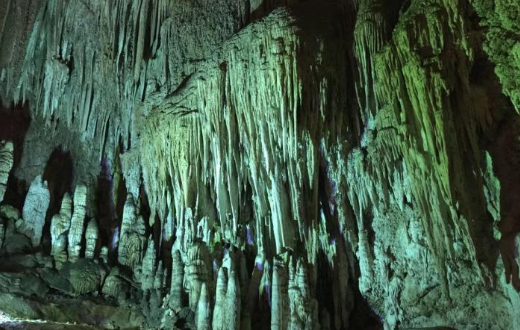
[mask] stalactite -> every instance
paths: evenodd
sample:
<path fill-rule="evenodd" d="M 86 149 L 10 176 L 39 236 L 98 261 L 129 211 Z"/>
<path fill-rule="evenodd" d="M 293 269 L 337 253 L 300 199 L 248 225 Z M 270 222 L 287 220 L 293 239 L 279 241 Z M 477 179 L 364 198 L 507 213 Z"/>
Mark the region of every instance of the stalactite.
<path fill-rule="evenodd" d="M 134 83 L 138 81 L 140 74 L 141 62 L 143 58 L 145 44 L 145 36 L 147 31 L 146 29 L 150 0 L 141 0 L 140 3 L 141 3 L 139 15 L 138 14 L 139 19 L 139 23 L 137 40 L 136 53 L 135 58 Z"/>

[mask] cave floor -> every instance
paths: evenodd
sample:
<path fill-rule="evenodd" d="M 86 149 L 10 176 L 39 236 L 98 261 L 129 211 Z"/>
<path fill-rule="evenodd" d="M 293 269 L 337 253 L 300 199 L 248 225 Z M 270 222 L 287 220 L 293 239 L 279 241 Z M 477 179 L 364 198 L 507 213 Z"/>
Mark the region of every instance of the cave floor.
<path fill-rule="evenodd" d="M 12 320 L 4 322 L 0 322 L 0 330 L 104 330 L 104 328 L 90 326 L 84 325 L 78 325 L 62 323 L 58 323 L 38 321 L 18 320 Z"/>

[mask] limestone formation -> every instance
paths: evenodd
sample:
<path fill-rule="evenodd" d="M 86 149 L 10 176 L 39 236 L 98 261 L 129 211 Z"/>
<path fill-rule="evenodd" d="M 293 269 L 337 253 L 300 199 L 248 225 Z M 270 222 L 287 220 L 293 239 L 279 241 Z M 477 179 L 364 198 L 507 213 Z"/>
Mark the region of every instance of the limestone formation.
<path fill-rule="evenodd" d="M 272 289 L 271 312 L 271 329 L 286 329 L 288 325 L 289 305 L 288 294 L 287 271 L 282 260 L 276 259 L 274 263 L 272 278 Z"/>
<path fill-rule="evenodd" d="M 224 321 L 225 329 L 240 330 L 241 312 L 241 302 L 240 287 L 236 273 L 232 270 L 229 276 L 227 284 L 225 309 L 224 310 Z"/>
<path fill-rule="evenodd" d="M 198 1 L 136 0 L 87 1 L 83 0 L 0 0 L 0 140 L 13 141 L 0 144 L 0 200 L 13 206 L 0 205 L 0 304 L 4 309 L 35 318 L 53 318 L 59 305 L 72 322 L 81 318 L 70 310 L 119 305 L 144 315 L 119 328 L 308 329 L 502 329 L 520 330 L 519 268 L 520 198 L 520 2 L 515 0 L 210 0 Z M 56 200 L 75 186 L 72 211 L 69 196 Z M 51 258 L 47 254 L 50 228 Z M 23 218 L 15 214 L 23 206 Z M 100 260 L 94 257 L 101 245 Z"/>
<path fill-rule="evenodd" d="M 184 271 L 184 265 L 183 265 L 180 252 L 177 249 L 172 252 L 172 260 L 171 283 L 170 288 L 169 307 L 175 311 L 183 307 L 183 293 Z"/>
<path fill-rule="evenodd" d="M 188 250 L 184 271 L 184 288 L 188 293 L 189 305 L 192 310 L 196 310 L 202 286 L 205 282 L 207 284 L 209 273 L 208 269 L 209 263 L 207 246 L 201 243 L 197 242 Z"/>
<path fill-rule="evenodd" d="M 58 214 L 54 215 L 51 221 L 51 241 L 52 245 L 51 254 L 53 257 L 57 268 L 60 269 L 67 260 L 67 248 L 68 232 L 70 228 L 72 213 L 72 200 L 67 192 L 62 199 L 60 211 Z"/>
<path fill-rule="evenodd" d="M 74 197 L 73 202 L 74 208 L 71 220 L 70 227 L 68 235 L 68 260 L 71 262 L 75 262 L 79 259 L 82 246 L 81 246 L 84 234 L 85 226 L 86 207 L 87 199 L 87 187 L 81 184 L 77 186 L 74 193 Z"/>
<path fill-rule="evenodd" d="M 304 266 L 301 260 L 298 260 L 296 266 L 292 265 L 291 266 L 288 291 L 290 313 L 288 325 L 288 329 L 313 329 L 317 327 L 319 323 L 318 317 L 317 304 L 315 300 L 310 294 L 308 283 L 307 271 Z"/>
<path fill-rule="evenodd" d="M 211 326 L 211 319 L 210 299 L 208 295 L 208 291 L 206 283 L 203 283 L 201 289 L 199 300 L 197 305 L 196 318 L 196 323 L 197 329 L 208 330 L 212 329 Z"/>
<path fill-rule="evenodd" d="M 43 269 L 40 273 L 40 275 L 45 282 L 52 288 L 68 295 L 75 296 L 98 292 L 101 288 L 102 284 L 105 279 L 106 271 L 104 267 L 88 259 L 81 259 L 74 263 L 66 263 L 60 271 L 49 269 Z"/>
<path fill-rule="evenodd" d="M 151 235 L 148 239 L 146 252 L 142 262 L 141 275 L 140 273 L 138 279 L 140 282 L 142 291 L 146 291 L 150 290 L 154 288 L 156 269 L 156 253 L 155 244 Z"/>
<path fill-rule="evenodd" d="M 86 247 L 85 250 L 85 257 L 89 259 L 94 259 L 99 235 L 99 231 L 97 223 L 95 219 L 91 219 L 88 224 L 87 227 L 85 234 Z"/>
<path fill-rule="evenodd" d="M 19 210 L 9 205 L 2 205 L 0 208 L 0 218 L 3 222 L 4 232 L 2 248 L 0 250 L 0 254 L 5 255 L 10 255 L 23 253 L 27 253 L 32 248 L 31 239 L 18 231 L 23 228 L 24 221 L 21 218 Z"/>
<path fill-rule="evenodd" d="M 120 271 L 118 267 L 113 267 L 108 275 L 105 280 L 101 291 L 103 295 L 110 297 L 116 298 L 119 302 L 124 302 L 129 293 L 130 285 L 124 278 L 124 277 L 120 275 Z"/>
<path fill-rule="evenodd" d="M 45 219 L 50 200 L 50 191 L 49 193 L 47 182 L 42 180 L 41 176 L 37 176 L 31 184 L 23 207 L 23 223 L 20 224 L 19 231 L 31 239 L 32 247 L 37 247 L 41 242 L 43 228 L 45 224 Z"/>
<path fill-rule="evenodd" d="M 2 249 L 5 238 L 6 227 L 4 223 L 0 223 L 0 252 Z"/>
<path fill-rule="evenodd" d="M 9 142 L 1 141 L 0 144 L 0 203 L 4 199 L 4 195 L 7 188 L 7 184 L 9 177 L 9 175 L 13 165 L 13 143 Z"/>
<path fill-rule="evenodd" d="M 153 284 L 153 289 L 160 291 L 165 287 L 164 282 L 165 277 L 165 273 L 163 268 L 163 264 L 162 260 L 160 260 L 155 271 L 155 276 Z"/>
<path fill-rule="evenodd" d="M 144 220 L 139 214 L 134 202 L 133 196 L 129 194 L 127 197 L 124 207 L 118 246 L 118 260 L 120 264 L 133 268 L 141 262 L 145 252 L 146 242 L 145 234 L 146 230 Z"/>
<path fill-rule="evenodd" d="M 108 247 L 104 246 L 103 246 L 100 251 L 100 259 L 103 260 L 103 263 L 106 264 L 108 263 L 108 255 L 109 251 Z"/>
<path fill-rule="evenodd" d="M 227 297 L 227 289 L 228 283 L 227 268 L 221 267 L 218 272 L 218 276 L 216 284 L 215 295 L 215 300 L 213 312 L 212 323 L 212 330 L 222 330 L 226 329 L 227 324 L 225 323 L 226 319 Z"/>

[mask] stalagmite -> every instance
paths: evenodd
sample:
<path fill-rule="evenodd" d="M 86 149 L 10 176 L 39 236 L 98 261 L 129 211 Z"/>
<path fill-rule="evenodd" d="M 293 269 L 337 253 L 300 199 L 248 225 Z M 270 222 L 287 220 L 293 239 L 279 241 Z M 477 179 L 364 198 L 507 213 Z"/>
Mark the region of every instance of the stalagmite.
<path fill-rule="evenodd" d="M 169 307 L 174 310 L 177 310 L 183 307 L 183 286 L 184 268 L 181 257 L 180 252 L 177 250 L 172 251 L 172 268 L 171 283 L 170 292 Z"/>
<path fill-rule="evenodd" d="M 207 282 L 208 278 L 208 268 L 209 264 L 208 253 L 206 245 L 199 242 L 197 242 L 189 249 L 185 266 L 184 275 L 184 286 L 188 293 L 189 297 L 189 306 L 194 310 L 196 310 L 202 284 Z"/>
<path fill-rule="evenodd" d="M 69 194 L 67 192 L 63 198 L 61 205 L 60 211 L 58 214 L 54 215 L 51 221 L 51 241 L 52 245 L 51 254 L 53 257 L 57 268 L 60 269 L 67 260 L 67 246 L 68 232 L 70 228 L 70 223 L 72 215 L 72 200 Z"/>
<path fill-rule="evenodd" d="M 71 220 L 69 233 L 68 234 L 68 260 L 71 262 L 75 262 L 80 258 L 81 245 L 83 237 L 85 227 L 84 223 L 86 214 L 87 192 L 87 187 L 82 184 L 77 186 L 74 193 L 73 204 L 74 208 Z"/>
<path fill-rule="evenodd" d="M 215 294 L 215 300 L 213 313 L 212 326 L 212 330 L 225 330 L 227 325 L 225 323 L 227 311 L 227 289 L 228 283 L 227 272 L 227 268 L 220 267 L 218 274 L 216 285 Z"/>
<path fill-rule="evenodd" d="M 0 252 L 2 249 L 5 237 L 6 227 L 4 223 L 0 223 Z"/>
<path fill-rule="evenodd" d="M 153 289 L 158 290 L 159 290 L 163 289 L 164 279 L 163 263 L 162 260 L 160 260 L 155 271 L 155 276 L 153 285 Z"/>
<path fill-rule="evenodd" d="M 134 202 L 134 198 L 129 194 L 127 197 L 124 207 L 120 233 L 119 237 L 118 254 L 118 262 L 122 265 L 128 266 L 132 268 L 139 264 L 142 260 L 145 251 L 146 243 L 146 239 L 145 235 L 146 229 L 144 219 L 140 216 Z"/>
<path fill-rule="evenodd" d="M 313 329 L 317 327 L 319 323 L 317 315 L 318 311 L 316 309 L 317 307 L 315 299 L 310 296 L 310 291 L 308 285 L 308 280 L 305 267 L 301 260 L 297 260 L 295 270 L 291 265 L 291 275 L 289 279 L 289 286 L 288 290 L 290 314 L 288 328 L 292 330 L 303 329 Z"/>
<path fill-rule="evenodd" d="M 225 329 L 238 330 L 240 329 L 241 313 L 241 302 L 240 287 L 236 273 L 232 270 L 228 280 L 226 294 L 226 301 L 224 313 L 225 325 Z"/>
<path fill-rule="evenodd" d="M 108 263 L 108 255 L 109 251 L 108 247 L 104 246 L 101 248 L 100 255 L 100 259 L 103 260 L 103 263 L 106 264 Z"/>
<path fill-rule="evenodd" d="M 142 266 L 141 273 L 138 278 L 140 282 L 142 291 L 146 291 L 151 290 L 154 286 L 155 279 L 156 257 L 156 253 L 155 244 L 151 235 L 148 239 L 148 242 L 146 252 L 142 262 Z"/>
<path fill-rule="evenodd" d="M 50 200 L 50 191 L 49 193 L 47 182 L 42 180 L 41 176 L 37 176 L 31 184 L 23 208 L 23 223 L 19 226 L 18 230 L 30 238 L 32 243 L 33 247 L 39 246 L 41 241 L 43 228 L 45 223 L 45 219 Z"/>
<path fill-rule="evenodd" d="M 123 265 L 130 265 L 131 252 L 128 249 L 129 232 L 133 230 L 136 218 L 136 209 L 133 196 L 130 194 L 128 194 L 124 206 L 122 219 L 120 228 L 118 246 L 118 262 Z"/>
<path fill-rule="evenodd" d="M 105 280 L 101 291 L 103 295 L 113 297 L 123 301 L 128 294 L 128 288 L 129 284 L 121 277 L 119 267 L 113 267 Z"/>
<path fill-rule="evenodd" d="M 13 143 L 9 141 L 8 142 L 2 141 L 0 143 L 0 202 L 3 202 L 5 192 L 7 188 L 7 184 L 9 177 L 9 175 L 13 165 Z"/>
<path fill-rule="evenodd" d="M 88 224 L 87 227 L 85 234 L 86 247 L 85 250 L 85 257 L 88 259 L 94 259 L 95 255 L 95 253 L 98 241 L 99 233 L 97 222 L 95 219 L 91 219 Z"/>
<path fill-rule="evenodd" d="M 287 318 L 289 306 L 287 296 L 287 279 L 286 270 L 283 264 L 283 261 L 276 259 L 273 266 L 272 285 L 271 317 L 271 330 L 287 329 L 288 320 Z"/>
<path fill-rule="evenodd" d="M 201 289 L 199 300 L 197 305 L 196 318 L 196 325 L 198 330 L 211 330 L 211 319 L 210 301 L 209 297 L 206 283 L 203 283 Z M 239 328 L 234 328 L 237 329 Z"/>

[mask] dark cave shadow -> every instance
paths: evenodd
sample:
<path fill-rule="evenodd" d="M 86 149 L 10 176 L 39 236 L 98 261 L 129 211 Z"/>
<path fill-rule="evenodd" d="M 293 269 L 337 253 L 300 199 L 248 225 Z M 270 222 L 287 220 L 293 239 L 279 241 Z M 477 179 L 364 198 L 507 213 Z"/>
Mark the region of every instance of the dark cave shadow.
<path fill-rule="evenodd" d="M 120 180 L 117 185 L 116 200 L 114 215 L 110 218 L 106 219 L 110 221 L 105 226 L 103 223 L 102 236 L 102 240 L 101 242 L 102 246 L 106 246 L 108 249 L 108 261 L 109 265 L 118 265 L 118 249 L 116 245 L 115 247 L 115 242 L 119 240 L 119 236 L 123 213 L 128 191 L 126 187 L 126 181 L 121 173 Z M 117 160 L 119 163 L 120 161 L 118 158 Z"/>
<path fill-rule="evenodd" d="M 499 145 L 500 139 L 504 138 L 503 134 L 512 134 L 508 137 L 513 143 L 514 136 L 513 132 L 506 132 L 512 127 L 507 127 L 519 118 L 510 99 L 503 94 L 502 86 L 495 72 L 495 66 L 490 60 L 488 55 L 483 49 L 482 44 L 485 37 L 486 30 L 481 24 L 481 19 L 477 14 L 473 6 L 469 4 L 465 7 L 468 11 L 468 28 L 471 32 L 469 41 L 473 46 L 475 52 L 473 65 L 469 74 L 470 89 L 482 91 L 483 99 L 479 99 L 480 94 L 472 95 L 476 100 L 476 111 L 488 111 L 492 116 L 491 122 L 487 123 L 489 127 L 479 127 L 478 138 L 479 148 L 483 151 L 488 151 L 492 159 L 494 173 L 500 183 L 502 188 L 510 186 L 510 181 L 517 180 L 516 187 L 520 187 L 520 176 L 518 176 L 518 164 L 512 168 L 503 161 L 513 155 L 508 153 L 504 154 Z M 484 207 L 481 217 L 476 219 L 470 226 L 471 235 L 478 262 L 489 269 L 491 278 L 484 278 L 489 291 L 493 291 L 497 284 L 498 278 L 494 276 L 500 254 L 500 243 L 494 239 L 494 225 L 493 217 L 486 208 L 486 200 L 482 183 L 481 186 L 467 191 L 474 191 L 478 198 L 483 201 Z M 520 195 L 504 193 L 504 189 L 500 189 L 499 203 L 501 211 L 500 220 L 504 217 L 504 199 L 512 197 L 512 201 L 520 201 Z M 483 154 L 480 163 L 480 169 L 486 169 L 486 160 Z M 517 210 L 519 204 L 515 203 Z"/>
<path fill-rule="evenodd" d="M 248 24 L 255 21 L 263 18 L 267 16 L 278 7 L 282 7 L 284 6 L 289 7 L 303 2 L 310 1 L 308 0 L 263 0 L 261 4 L 257 8 L 252 11 L 250 7 L 246 8 L 248 15 L 246 18 L 246 23 Z M 288 4 L 292 1 L 293 3 Z M 248 1 L 249 7 L 250 5 Z"/>
<path fill-rule="evenodd" d="M 58 214 L 61 208 L 62 200 L 66 193 L 72 194 L 73 174 L 73 162 L 71 153 L 60 146 L 53 150 L 47 162 L 42 176 L 42 180 L 47 182 L 50 195 L 50 200 L 43 230 L 42 242 L 41 246 L 46 253 L 50 253 L 52 242 L 51 243 L 50 229 L 52 217 L 56 214 Z"/>
<path fill-rule="evenodd" d="M 303 27 L 296 32 L 302 41 L 303 49 L 317 50 L 319 46 L 316 42 L 317 35 L 326 43 L 323 59 L 338 57 L 338 51 L 344 52 L 344 75 L 356 78 L 356 61 L 354 53 L 354 29 L 356 22 L 355 10 L 349 6 L 335 2 L 310 2 L 294 7 L 296 24 Z M 325 217 L 327 231 L 330 235 L 331 242 L 335 242 L 343 256 L 336 255 L 334 263 L 338 264 L 344 260 L 352 261 L 355 254 L 345 240 L 339 224 L 338 214 L 336 210 L 339 203 L 335 199 L 336 184 L 329 176 L 329 165 L 323 149 L 318 151 L 318 199 L 313 207 L 317 208 L 318 212 L 322 211 Z M 356 101 L 355 79 L 349 79 L 343 84 L 338 80 L 330 80 L 331 90 L 342 88 L 346 94 L 345 104 L 339 106 L 332 101 L 328 110 L 329 122 L 333 123 L 329 128 L 330 134 L 346 141 L 358 141 L 362 132 L 355 128 L 360 126 L 361 113 Z M 317 266 L 319 270 L 315 295 L 320 307 L 319 313 L 321 318 L 323 306 L 330 315 L 331 329 L 338 329 L 335 319 L 341 322 L 346 321 L 339 313 L 346 313 L 349 306 L 342 306 L 339 300 L 337 302 L 339 310 L 335 310 L 333 298 L 340 288 L 341 283 L 334 265 L 330 264 L 322 250 L 318 255 Z M 382 320 L 369 306 L 359 290 L 359 280 L 360 272 L 358 264 L 349 262 L 349 272 L 356 275 L 350 277 L 347 288 L 342 288 L 352 294 L 353 306 L 348 319 L 349 328 L 358 329 L 383 330 Z M 297 133 L 300 137 L 304 131 L 309 131 L 313 144 L 320 146 L 321 132 L 317 130 L 315 121 L 319 120 L 318 106 L 312 103 L 313 95 L 303 95 L 303 100 L 297 112 Z M 296 68 L 298 76 L 310 78 L 308 74 L 314 74 L 313 80 L 302 88 L 311 90 L 316 88 L 312 81 L 320 81 L 316 73 L 308 69 L 313 67 L 312 58 L 304 55 L 302 60 L 298 61 Z M 344 48 L 337 48 L 338 40 L 343 40 Z M 335 94 L 327 95 L 327 99 L 334 100 Z M 333 27 L 330 22 L 339 22 Z M 344 205 L 349 206 L 351 202 L 347 201 Z M 315 221 L 321 221 L 319 215 Z M 318 73 L 325 75 L 327 71 Z M 351 216 L 355 216 L 350 209 Z M 314 195 L 309 191 L 309 196 Z M 307 223 L 309 227 L 313 224 Z"/>
<path fill-rule="evenodd" d="M 104 158 L 101 160 L 100 167 L 100 172 L 97 178 L 95 206 L 96 204 L 96 217 L 99 233 L 99 239 L 95 251 L 95 255 L 99 255 L 100 250 L 103 246 L 110 247 L 113 236 L 118 224 L 115 216 L 116 212 L 116 207 L 113 196 L 114 190 L 113 174 L 108 160 Z M 126 196 L 126 189 L 122 192 L 120 188 L 117 195 L 117 203 L 120 204 L 120 195 Z"/>

